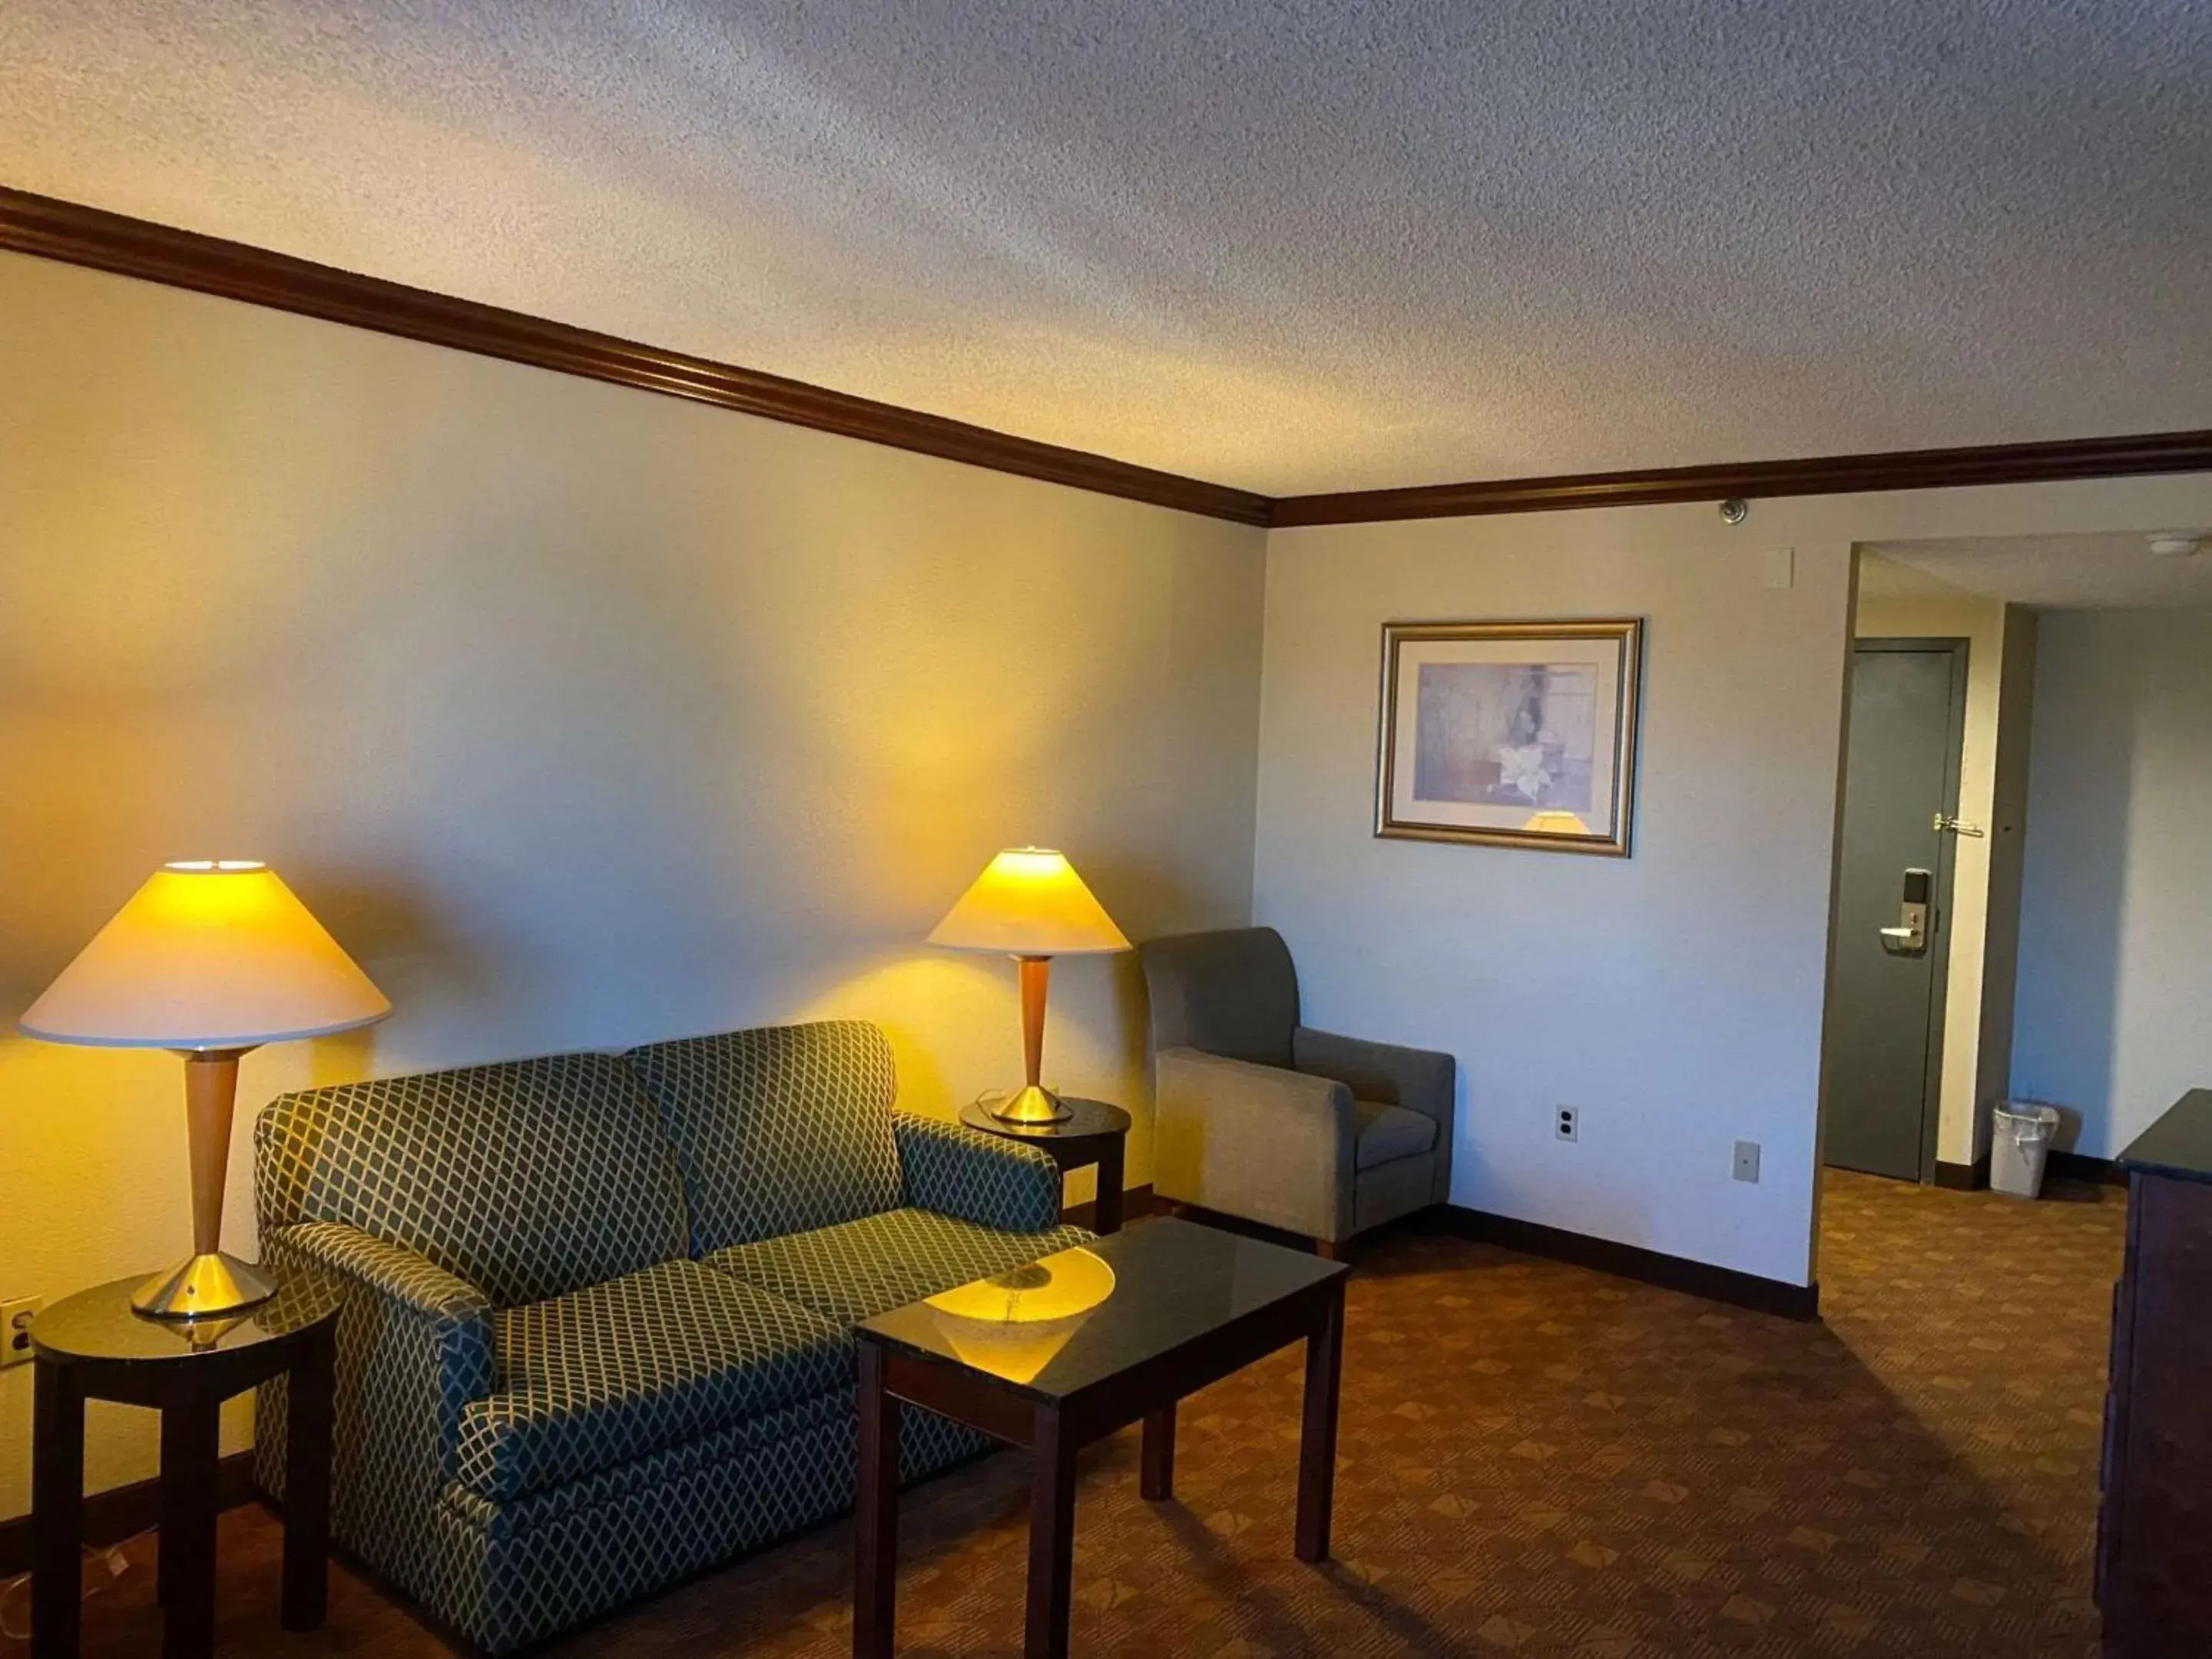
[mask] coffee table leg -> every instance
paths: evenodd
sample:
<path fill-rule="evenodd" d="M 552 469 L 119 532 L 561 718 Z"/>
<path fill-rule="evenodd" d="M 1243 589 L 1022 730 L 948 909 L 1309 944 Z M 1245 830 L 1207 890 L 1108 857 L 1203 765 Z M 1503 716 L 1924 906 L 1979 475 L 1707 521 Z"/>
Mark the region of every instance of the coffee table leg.
<path fill-rule="evenodd" d="M 161 1416 L 161 1444 L 160 1584 L 164 1593 L 163 1659 L 196 1659 L 213 1654 L 216 1601 L 216 1470 L 218 1459 L 220 1400 L 195 1391 L 165 1406 Z"/>
<path fill-rule="evenodd" d="M 1074 1443 L 1063 1435 L 1064 1425 L 1056 1408 L 1041 1407 L 1036 1410 L 1032 1445 L 1032 1488 L 1024 1654 L 1027 1659 L 1067 1659 L 1069 1645 L 1076 1468 Z"/>
<path fill-rule="evenodd" d="M 1329 1555 L 1344 1310 L 1342 1279 L 1333 1285 L 1316 1325 L 1307 1339 L 1305 1382 L 1296 1533 L 1296 1555 L 1301 1561 L 1318 1564 Z"/>
<path fill-rule="evenodd" d="M 1140 1495 L 1149 1501 L 1165 1501 L 1172 1498 L 1176 1430 L 1176 1405 L 1172 1402 L 1146 1415 L 1143 1420 L 1140 1456 Z"/>
<path fill-rule="evenodd" d="M 876 1342 L 862 1340 L 859 1346 L 859 1454 L 856 1503 L 856 1585 L 853 1650 L 855 1659 L 890 1659 L 894 1640 L 900 1435 L 899 1404 L 885 1388 L 884 1349 Z"/>
<path fill-rule="evenodd" d="M 83 1396 L 69 1366 L 41 1358 L 35 1360 L 34 1402 L 32 1652 L 35 1659 L 73 1659 L 78 1650 L 82 1589 L 80 1553 L 83 1500 Z"/>
<path fill-rule="evenodd" d="M 1116 1136 L 1101 1154 L 1097 1166 L 1096 1232 L 1103 1236 L 1119 1232 L 1123 1224 L 1124 1208 L 1125 1150 L 1121 1137 Z"/>
<path fill-rule="evenodd" d="M 313 1630 L 322 1623 L 326 1611 L 334 1398 L 335 1325 L 326 1325 L 289 1376 L 283 1577 L 282 1625 L 289 1631 Z"/>

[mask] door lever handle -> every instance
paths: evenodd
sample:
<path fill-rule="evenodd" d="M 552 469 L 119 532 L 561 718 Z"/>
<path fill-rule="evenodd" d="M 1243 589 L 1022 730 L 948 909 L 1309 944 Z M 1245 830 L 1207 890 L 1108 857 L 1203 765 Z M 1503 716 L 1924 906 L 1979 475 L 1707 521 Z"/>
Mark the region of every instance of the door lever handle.
<path fill-rule="evenodd" d="M 1982 827 L 1937 811 L 1933 817 L 1932 830 L 1938 833 L 1949 832 L 1964 837 L 1982 838 L 1985 833 Z"/>

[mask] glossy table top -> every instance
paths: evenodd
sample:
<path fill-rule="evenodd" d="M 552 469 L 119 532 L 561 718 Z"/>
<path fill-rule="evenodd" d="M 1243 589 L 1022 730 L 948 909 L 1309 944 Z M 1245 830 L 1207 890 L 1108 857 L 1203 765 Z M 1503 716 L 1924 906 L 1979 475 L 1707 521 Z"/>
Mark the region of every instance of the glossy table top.
<path fill-rule="evenodd" d="M 1105 1381 L 1236 1320 L 1346 1275 L 1346 1267 L 1308 1254 L 1175 1218 L 1158 1218 L 1094 1243 L 865 1321 L 860 1331 L 918 1354 L 951 1360 L 998 1379 L 1032 1399 L 1057 1400 Z"/>
<path fill-rule="evenodd" d="M 2212 1182 L 2212 1090 L 2198 1089 L 2189 1091 L 2123 1151 L 2116 1162 L 2127 1171 Z"/>
<path fill-rule="evenodd" d="M 994 1117 L 981 1101 L 974 1102 L 961 1110 L 960 1120 L 964 1126 L 1012 1139 L 1044 1143 L 1126 1133 L 1132 1126 L 1132 1116 L 1124 1109 L 1104 1102 L 1064 1095 L 1060 1101 L 1071 1114 L 1067 1118 L 1041 1125 L 1011 1123 Z"/>
<path fill-rule="evenodd" d="M 287 1340 L 336 1313 L 338 1304 L 332 1295 L 288 1290 L 238 1317 L 173 1321 L 155 1319 L 136 1312 L 130 1299 L 150 1275 L 138 1274 L 72 1295 L 44 1309 L 33 1322 L 30 1336 L 36 1349 L 54 1358 L 130 1364 L 162 1364 L 207 1355 L 239 1353 L 270 1342 Z"/>

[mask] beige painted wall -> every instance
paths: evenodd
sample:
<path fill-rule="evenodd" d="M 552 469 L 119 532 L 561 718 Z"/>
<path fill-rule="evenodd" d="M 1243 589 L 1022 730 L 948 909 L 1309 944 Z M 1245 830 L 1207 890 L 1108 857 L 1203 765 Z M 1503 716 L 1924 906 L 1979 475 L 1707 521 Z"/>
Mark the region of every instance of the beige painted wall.
<path fill-rule="evenodd" d="M 1462 1081 L 1452 1195 L 1460 1203 L 1799 1284 L 1814 1274 L 1819 1103 L 1839 746 L 1854 547 L 1863 541 L 2160 527 L 2212 520 L 2212 476 L 1755 501 L 1746 524 L 1729 527 L 1707 504 L 1283 530 L 1270 533 L 1255 915 L 1284 931 L 1297 957 L 1310 1023 L 1453 1052 Z M 1372 824 L 1380 624 L 1388 620 L 1641 615 L 1650 619 L 1637 851 L 1626 860 L 1375 838 Z M 1761 1182 L 1731 1180 L 1732 1141 L 1763 1145 Z M 1767 549 L 1795 549 L 1795 587 L 1770 588 Z M 1560 1103 L 1583 1109 L 1579 1140 L 1556 1140 L 1551 1115 Z"/>
<path fill-rule="evenodd" d="M 2012 1005 L 2019 923 L 2019 887 L 2025 829 L 2027 715 L 2033 684 L 2035 617 L 2023 607 L 1954 589 L 1944 592 L 1931 579 L 1889 565 L 1898 581 L 1918 591 L 1860 594 L 1854 629 L 1860 637 L 1965 638 L 1968 642 L 1968 683 L 1960 765 L 1959 817 L 1985 830 L 1983 837 L 1955 836 L 1940 1091 L 1937 1158 L 1947 1163 L 1972 1164 L 1987 1147 L 1989 1103 L 2005 1096 L 2009 1076 Z"/>
<path fill-rule="evenodd" d="M 1263 565 L 1261 532 L 11 254 L 0 258 L 0 1030 L 161 860 L 215 854 L 268 857 L 395 1000 L 392 1021 L 355 1039 L 264 1050 L 245 1062 L 242 1109 L 300 1084 L 834 1013 L 876 1018 L 893 1034 L 906 1106 L 938 1114 L 1019 1073 L 1012 968 L 924 948 L 921 938 L 996 848 L 1025 841 L 1062 846 L 1133 938 L 1249 915 Z M 0 1036 L 0 1295 L 56 1294 L 161 1265 L 185 1243 L 181 1075 L 170 1056 L 63 1048 Z M 1140 1108 L 1128 1178 L 1148 1179 L 1149 1135 L 1135 963 L 1072 959 L 1055 972 L 1047 1069 L 1059 1085 Z M 100 1487 L 151 1472 L 151 1424 L 118 1407 L 95 1410 L 90 1479 Z M 0 1372 L 0 1516 L 27 1507 L 28 1368 Z M 253 1250 L 246 1138 L 240 1134 L 229 1194 L 229 1243 Z"/>
<path fill-rule="evenodd" d="M 2018 1094 L 2062 1108 L 2061 1146 L 2095 1158 L 2117 1157 L 2188 1091 L 2212 1083 L 2212 954 L 2205 947 L 2205 919 L 2212 876 L 2212 611 L 2064 611 L 2045 616 L 2034 693 L 2035 742 L 2014 1066 Z"/>

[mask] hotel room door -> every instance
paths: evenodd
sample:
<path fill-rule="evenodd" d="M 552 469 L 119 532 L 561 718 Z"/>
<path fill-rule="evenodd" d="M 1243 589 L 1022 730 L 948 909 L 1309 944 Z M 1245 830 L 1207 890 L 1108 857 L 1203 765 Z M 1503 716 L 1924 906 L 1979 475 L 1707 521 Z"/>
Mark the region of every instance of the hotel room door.
<path fill-rule="evenodd" d="M 1966 646 L 1963 640 L 1861 640 L 1855 647 L 1833 955 L 1827 1097 L 1823 1124 L 1826 1163 L 1906 1181 L 1933 1179 L 1951 885 L 1951 836 L 1937 824 L 1956 814 L 1966 687 Z"/>

